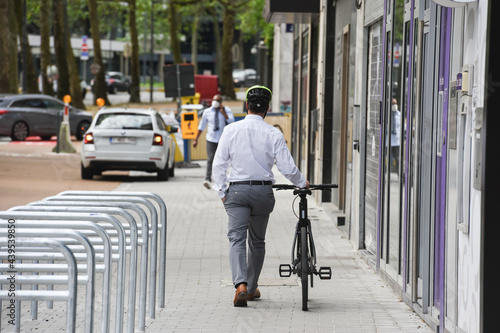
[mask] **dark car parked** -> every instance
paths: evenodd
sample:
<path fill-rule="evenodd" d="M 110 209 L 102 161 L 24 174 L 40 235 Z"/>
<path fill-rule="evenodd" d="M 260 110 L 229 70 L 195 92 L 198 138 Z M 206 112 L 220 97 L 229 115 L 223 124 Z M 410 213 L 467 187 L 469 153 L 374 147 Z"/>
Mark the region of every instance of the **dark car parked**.
<path fill-rule="evenodd" d="M 130 81 L 123 73 L 119 72 L 105 72 L 105 79 L 107 90 L 110 94 L 115 94 L 119 91 L 125 91 L 130 93 Z M 94 88 L 94 78 L 90 82 L 92 92 Z"/>
<path fill-rule="evenodd" d="M 23 141 L 29 136 L 39 136 L 44 140 L 49 140 L 52 136 L 56 135 L 61 121 L 64 108 L 64 103 L 57 99 L 47 95 L 35 94 L 9 95 L 0 95 L 0 136 L 9 136 L 16 141 Z M 93 117 L 91 113 L 69 106 L 69 118 L 71 135 L 75 135 L 78 140 L 82 140 L 84 134 L 91 123 Z"/>

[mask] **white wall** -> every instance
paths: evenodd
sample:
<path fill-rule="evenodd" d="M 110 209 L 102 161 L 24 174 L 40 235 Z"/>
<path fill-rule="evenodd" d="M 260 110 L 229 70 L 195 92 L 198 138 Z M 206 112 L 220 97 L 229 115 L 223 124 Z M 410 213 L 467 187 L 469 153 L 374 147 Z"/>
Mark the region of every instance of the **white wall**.
<path fill-rule="evenodd" d="M 290 112 L 290 107 L 292 99 L 293 63 L 293 32 L 286 32 L 286 24 L 275 24 L 274 31 L 274 56 L 275 54 L 273 69 L 273 89 L 272 112 L 281 112 L 285 111 Z M 288 103 L 288 110 L 285 110 L 283 102 Z"/>
<path fill-rule="evenodd" d="M 479 332 L 480 326 L 480 262 L 481 240 L 481 192 L 471 186 L 470 195 L 470 218 L 469 233 L 459 232 L 458 286 L 458 326 L 465 332 Z M 465 10 L 464 45 L 463 64 L 474 64 L 474 88 L 472 94 L 472 107 L 471 114 L 467 118 L 468 124 L 472 130 L 470 134 L 472 138 L 475 121 L 475 108 L 484 106 L 485 72 L 486 40 L 487 14 L 488 0 L 479 0 L 478 2 L 467 6 Z M 470 166 L 471 182 L 474 176 L 473 163 Z M 474 146 L 471 148 L 471 160 L 473 160 L 475 152 Z"/>

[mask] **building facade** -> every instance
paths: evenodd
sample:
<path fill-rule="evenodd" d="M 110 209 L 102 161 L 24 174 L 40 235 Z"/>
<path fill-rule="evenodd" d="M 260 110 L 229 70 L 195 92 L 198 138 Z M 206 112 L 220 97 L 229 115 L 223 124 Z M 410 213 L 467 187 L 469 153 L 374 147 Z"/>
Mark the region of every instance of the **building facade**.
<path fill-rule="evenodd" d="M 269 22 L 294 24 L 293 40 L 292 121 L 292 151 L 298 165 L 312 183 L 338 183 L 338 191 L 320 194 L 316 198 L 363 256 L 405 302 L 409 304 L 431 327 L 440 332 L 486 332 L 492 310 L 498 308 L 486 273 L 493 262 L 490 258 L 493 241 L 487 242 L 487 230 L 492 230 L 493 207 L 486 205 L 489 193 L 494 196 L 496 175 L 491 173 L 488 179 L 486 165 L 496 166 L 486 148 L 494 149 L 494 136 L 487 134 L 488 104 L 493 102 L 496 88 L 490 46 L 494 1 L 479 0 L 314 0 L 307 9 L 289 2 L 286 10 L 278 5 L 285 0 L 267 0 L 265 14 Z"/>

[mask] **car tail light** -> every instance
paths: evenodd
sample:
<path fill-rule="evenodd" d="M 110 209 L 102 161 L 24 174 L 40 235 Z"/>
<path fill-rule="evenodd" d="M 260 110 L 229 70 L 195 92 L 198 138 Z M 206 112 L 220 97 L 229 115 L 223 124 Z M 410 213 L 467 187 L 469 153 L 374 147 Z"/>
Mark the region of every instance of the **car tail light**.
<path fill-rule="evenodd" d="M 0 108 L 0 115 L 2 115 L 9 112 L 8 110 L 1 110 Z"/>
<path fill-rule="evenodd" d="M 84 140 L 84 144 L 93 144 L 94 142 L 93 134 L 92 133 L 89 133 L 85 134 Z"/>
<path fill-rule="evenodd" d="M 111 84 L 114 83 L 114 79 L 109 79 L 109 83 Z"/>
<path fill-rule="evenodd" d="M 163 138 L 162 136 L 158 134 L 154 134 L 153 141 L 153 145 L 155 145 L 162 146 L 163 144 Z"/>

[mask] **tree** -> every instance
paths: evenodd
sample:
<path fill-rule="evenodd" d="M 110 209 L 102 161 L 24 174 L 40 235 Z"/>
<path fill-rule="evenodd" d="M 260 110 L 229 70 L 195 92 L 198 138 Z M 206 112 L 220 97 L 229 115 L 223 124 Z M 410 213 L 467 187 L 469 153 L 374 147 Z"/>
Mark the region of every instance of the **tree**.
<path fill-rule="evenodd" d="M 129 0 L 129 26 L 132 52 L 131 53 L 131 74 L 130 98 L 129 102 L 134 103 L 140 103 L 140 73 L 139 52 L 138 35 L 137 31 L 136 18 L 136 0 Z"/>
<path fill-rule="evenodd" d="M 9 10 L 9 5 L 8 0 L 0 0 L 0 62 L 5 64 L 9 63 L 10 54 L 9 27 L 9 18 L 8 14 Z M 9 70 L 8 66 L 0 66 L 0 93 L 8 93 L 10 89 L 9 74 Z"/>
<path fill-rule="evenodd" d="M 195 15 L 192 28 L 191 49 L 191 55 L 192 53 L 191 61 L 194 66 L 194 74 L 198 73 L 198 30 L 201 12 L 202 9 L 201 4 L 196 4 L 195 7 Z"/>
<path fill-rule="evenodd" d="M 18 33 L 17 32 L 17 24 L 14 19 L 10 19 L 15 17 L 15 10 L 13 0 L 8 0 L 9 5 L 8 8 L 8 15 L 9 20 L 8 24 L 9 30 L 9 56 L 8 68 L 9 72 L 9 92 L 16 94 L 19 92 L 18 69 L 18 56 L 17 51 L 18 47 L 17 40 Z"/>
<path fill-rule="evenodd" d="M 262 14 L 265 3 L 265 0 L 249 0 L 247 10 L 240 11 L 237 16 L 237 29 L 239 29 L 244 37 L 245 41 L 256 36 L 260 36 L 268 47 L 272 46 L 271 42 L 274 36 L 274 24 L 266 22 Z"/>
<path fill-rule="evenodd" d="M 222 94 L 232 99 L 236 99 L 233 82 L 232 73 L 233 68 L 232 55 L 232 48 L 234 37 L 235 22 L 237 11 L 242 9 L 247 2 L 244 0 L 218 0 L 224 7 L 222 43 L 222 57 L 221 85 Z"/>
<path fill-rule="evenodd" d="M 67 44 L 66 33 L 66 28 L 64 22 L 64 7 L 61 0 L 53 0 L 52 4 L 53 6 L 53 13 L 54 21 L 53 19 L 54 37 L 54 45 L 56 60 L 58 71 L 58 79 L 57 96 L 61 101 L 65 95 L 70 95 L 70 82 L 66 48 L 70 48 L 72 46 Z"/>
<path fill-rule="evenodd" d="M 169 0 L 168 7 L 168 15 L 170 26 L 169 32 L 171 48 L 171 52 L 174 60 L 174 64 L 182 63 L 181 52 L 179 37 L 179 29 L 177 9 L 177 3 L 173 0 Z"/>
<path fill-rule="evenodd" d="M 14 0 L 9 3 L 14 4 L 15 20 L 17 23 L 17 30 L 21 44 L 22 51 L 26 50 L 28 56 L 27 63 L 22 65 L 23 71 L 26 70 L 27 78 L 26 86 L 28 90 L 23 93 L 39 93 L 37 82 L 37 77 L 30 46 L 28 36 L 24 36 L 23 31 L 23 9 L 22 7 L 23 1 Z"/>
<path fill-rule="evenodd" d="M 94 49 L 94 67 L 96 72 L 95 77 L 93 90 L 94 104 L 98 98 L 103 98 L 106 105 L 110 105 L 107 95 L 105 79 L 105 72 L 102 59 L 102 52 L 100 40 L 99 19 L 97 11 L 97 4 L 96 0 L 88 0 L 89 17 L 90 21 L 91 29 L 91 34 L 93 39 Z"/>
<path fill-rule="evenodd" d="M 72 48 L 69 34 L 67 34 L 67 42 L 68 46 L 66 51 L 67 51 L 68 68 L 69 74 L 70 86 L 70 93 L 72 97 L 71 104 L 76 107 L 82 109 L 86 108 L 83 102 L 82 94 L 81 81 L 79 75 L 78 67 Z"/>
<path fill-rule="evenodd" d="M 209 8 L 209 12 L 213 20 L 214 31 L 214 35 L 216 50 L 215 49 L 216 55 L 216 71 L 220 76 L 222 65 L 222 60 L 221 51 L 222 47 L 221 38 L 221 34 L 219 24 L 219 16 L 216 9 L 215 5 Z"/>
<path fill-rule="evenodd" d="M 52 62 L 50 48 L 50 0 L 41 0 L 40 15 L 41 42 L 41 71 L 42 89 L 42 93 L 47 95 L 54 96 L 55 94 L 52 83 L 50 83 L 47 74 L 47 68 L 52 65 Z"/>

